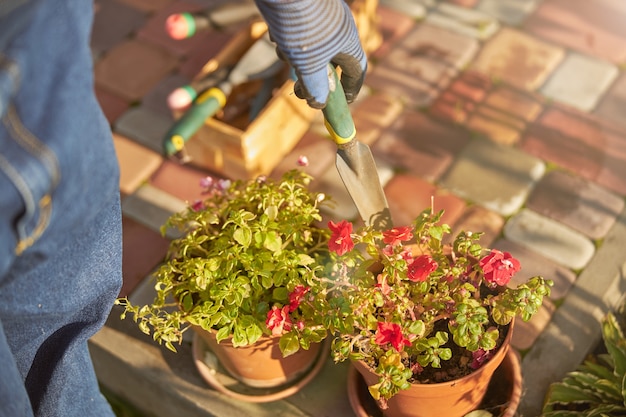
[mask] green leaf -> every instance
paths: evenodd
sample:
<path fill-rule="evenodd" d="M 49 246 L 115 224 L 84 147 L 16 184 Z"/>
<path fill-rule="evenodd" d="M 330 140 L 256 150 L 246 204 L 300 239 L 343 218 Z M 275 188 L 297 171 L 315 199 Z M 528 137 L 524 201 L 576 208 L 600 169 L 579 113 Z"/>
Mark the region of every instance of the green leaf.
<path fill-rule="evenodd" d="M 290 356 L 298 351 L 300 347 L 300 344 L 297 335 L 290 333 L 281 336 L 279 343 L 279 346 L 283 356 L 284 357 Z"/>
<path fill-rule="evenodd" d="M 271 231 L 266 234 L 263 244 L 265 248 L 275 253 L 281 252 L 282 247 L 282 240 L 276 231 Z"/>
<path fill-rule="evenodd" d="M 250 245 L 252 237 L 252 234 L 249 228 L 239 228 L 234 231 L 233 237 L 239 244 L 246 248 Z"/>
<path fill-rule="evenodd" d="M 221 341 L 226 339 L 230 337 L 230 327 L 226 326 L 221 328 L 217 331 L 216 338 L 216 339 L 218 343 Z"/>
<path fill-rule="evenodd" d="M 273 299 L 281 301 L 284 301 L 289 299 L 289 291 L 284 287 L 278 287 L 273 289 L 272 295 Z"/>

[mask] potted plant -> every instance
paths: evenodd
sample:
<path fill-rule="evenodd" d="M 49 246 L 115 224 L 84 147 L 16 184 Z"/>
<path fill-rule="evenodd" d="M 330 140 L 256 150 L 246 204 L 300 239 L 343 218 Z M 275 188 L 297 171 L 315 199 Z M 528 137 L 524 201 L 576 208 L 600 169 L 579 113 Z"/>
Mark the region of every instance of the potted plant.
<path fill-rule="evenodd" d="M 310 176 L 298 170 L 287 171 L 278 181 L 263 176 L 253 180 L 232 182 L 207 178 L 202 182 L 207 197 L 192 204 L 187 210 L 173 215 L 162 228 L 162 232 L 174 226 L 182 231 L 181 237 L 171 241 L 166 259 L 155 273 L 156 296 L 152 304 L 143 306 L 133 305 L 126 298 L 116 301 L 125 308 L 121 318 L 131 314 L 141 330 L 172 351 L 188 329 L 193 329 L 200 334 L 224 367 L 238 380 L 252 387 L 273 387 L 293 381 L 309 368 L 318 355 L 320 341 L 326 337 L 327 331 L 319 325 L 318 311 L 307 301 L 313 282 L 324 274 L 324 262 L 328 255 L 329 230 L 315 226 L 322 219 L 318 208 L 328 200 L 324 195 L 309 191 Z"/>
<path fill-rule="evenodd" d="M 350 359 L 367 383 L 370 393 L 386 416 L 462 416 L 479 406 L 491 375 L 507 353 L 514 316 L 527 320 L 540 308 L 544 296 L 549 295 L 552 282 L 536 276 L 516 288 L 508 288 L 509 279 L 521 268 L 519 262 L 508 253 L 483 249 L 479 243 L 480 233 L 460 232 L 450 244 L 444 244 L 450 233 L 450 227 L 440 222 L 442 213 L 427 209 L 422 212 L 412 225 L 380 231 L 365 225 L 354 232 L 350 222 L 328 223 L 332 233 L 329 243 L 332 261 L 325 276 L 333 283 L 326 288 L 327 294 L 317 303 L 328 303 L 324 307 L 323 324 L 334 336 L 331 351 L 336 362 Z M 425 393 L 416 393 L 414 389 L 426 389 Z M 412 397 L 417 403 L 406 403 Z M 484 379 L 472 380 L 482 374 Z"/>
<path fill-rule="evenodd" d="M 626 379 L 626 339 L 620 322 L 615 314 L 610 312 L 603 319 L 601 325 L 604 344 L 604 351 L 590 357 L 574 371 L 569 373 L 560 381 L 552 383 L 545 399 L 542 413 L 542 417 L 568 417 L 621 416 L 626 415 L 626 391 L 623 384 Z"/>

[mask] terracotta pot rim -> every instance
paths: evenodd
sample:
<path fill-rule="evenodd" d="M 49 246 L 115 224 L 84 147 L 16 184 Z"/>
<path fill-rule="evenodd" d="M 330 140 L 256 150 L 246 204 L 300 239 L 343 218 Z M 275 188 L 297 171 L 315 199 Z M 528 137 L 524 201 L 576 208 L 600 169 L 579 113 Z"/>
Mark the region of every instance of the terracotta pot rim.
<path fill-rule="evenodd" d="M 251 403 L 262 403 L 274 401 L 282 399 L 294 394 L 299 391 L 313 379 L 321 370 L 326 362 L 325 359 L 330 349 L 330 341 L 328 338 L 324 340 L 312 366 L 307 372 L 291 383 L 274 389 L 270 388 L 254 388 L 247 386 L 241 390 L 254 393 L 245 394 L 234 389 L 239 383 L 230 388 L 223 384 L 219 379 L 219 367 L 212 368 L 203 360 L 203 356 L 205 349 L 209 349 L 206 343 L 198 333 L 194 332 L 192 344 L 192 354 L 194 363 L 198 371 L 207 384 L 219 392 L 235 399 Z"/>

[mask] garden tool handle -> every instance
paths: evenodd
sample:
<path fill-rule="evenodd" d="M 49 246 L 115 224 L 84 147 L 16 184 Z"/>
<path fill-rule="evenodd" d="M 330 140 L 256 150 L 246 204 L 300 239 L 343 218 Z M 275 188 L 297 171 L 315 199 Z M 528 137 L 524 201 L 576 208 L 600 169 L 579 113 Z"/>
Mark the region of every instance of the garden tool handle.
<path fill-rule="evenodd" d="M 322 110 L 325 121 L 325 125 L 333 141 L 339 146 L 345 145 L 351 142 L 356 137 L 356 130 L 354 122 L 350 112 L 343 88 L 336 71 L 332 65 L 328 65 L 329 81 L 329 94 L 326 105 Z"/>
<path fill-rule="evenodd" d="M 226 104 L 226 94 L 219 88 L 213 87 L 198 96 L 194 101 L 191 106 L 174 124 L 165 136 L 163 147 L 167 156 L 172 156 L 182 151 L 186 142 L 201 128 L 207 118 L 209 118 L 216 114 Z"/>

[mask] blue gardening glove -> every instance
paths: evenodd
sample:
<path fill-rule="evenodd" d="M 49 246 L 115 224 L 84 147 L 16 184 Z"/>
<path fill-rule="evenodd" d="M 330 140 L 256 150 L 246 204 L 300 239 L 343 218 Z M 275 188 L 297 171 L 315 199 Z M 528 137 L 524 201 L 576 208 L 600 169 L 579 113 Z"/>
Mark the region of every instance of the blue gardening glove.
<path fill-rule="evenodd" d="M 367 68 L 367 59 L 361 45 L 355 23 L 349 7 L 344 0 L 254 0 L 268 25 L 271 38 L 277 45 L 278 54 L 293 67 L 298 78 L 294 91 L 298 97 L 306 100 L 311 107 L 320 109 L 325 106 L 329 92 L 327 68 L 329 61 L 341 67 L 342 71 L 341 81 L 345 92 L 346 98 L 349 103 L 355 99 L 362 85 Z"/>

